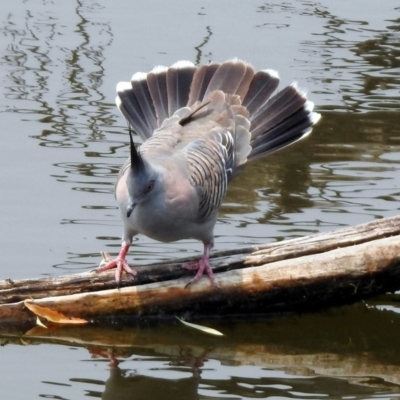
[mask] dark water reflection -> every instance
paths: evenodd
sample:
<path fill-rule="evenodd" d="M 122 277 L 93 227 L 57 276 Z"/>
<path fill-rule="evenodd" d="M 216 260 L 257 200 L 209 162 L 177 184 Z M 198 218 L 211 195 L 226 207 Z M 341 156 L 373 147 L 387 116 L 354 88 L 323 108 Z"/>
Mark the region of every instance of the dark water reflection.
<path fill-rule="evenodd" d="M 368 397 L 388 398 L 400 398 L 400 351 L 397 339 L 400 327 L 399 309 L 395 306 L 388 310 L 380 304 L 390 301 L 398 305 L 398 297 L 384 297 L 368 305 L 360 304 L 327 311 L 323 313 L 263 319 L 252 321 L 235 320 L 223 321 L 212 320 L 203 322 L 223 332 L 225 337 L 213 337 L 187 328 L 179 324 L 167 325 L 148 323 L 148 327 L 106 325 L 102 327 L 66 328 L 51 331 L 38 328 L 27 333 L 22 339 L 24 344 L 47 346 L 51 343 L 65 346 L 59 351 L 63 355 L 67 348 L 77 350 L 82 363 L 79 371 L 57 373 L 58 380 L 44 383 L 41 391 L 51 397 L 70 398 L 71 393 L 85 393 L 90 396 L 108 399 L 149 398 L 153 399 L 250 398 L 353 398 L 360 399 Z M 10 345 L 19 341 L 9 333 L 2 343 Z M 97 371 L 97 375 L 93 376 L 93 370 Z M 43 380 L 45 374 L 39 374 Z"/>
<path fill-rule="evenodd" d="M 113 105 L 115 83 L 128 79 L 134 71 L 151 69 L 155 64 L 170 64 L 181 58 L 204 62 L 238 56 L 250 61 L 258 68 L 277 68 L 285 85 L 296 79 L 308 92 L 323 117 L 309 139 L 250 166 L 232 185 L 222 208 L 216 231 L 216 246 L 223 250 L 316 233 L 398 214 L 400 196 L 400 64 L 400 8 L 397 1 L 355 0 L 347 3 L 326 1 L 250 2 L 192 2 L 185 5 L 176 2 L 114 1 L 40 2 L 31 0 L 5 3 L 0 24 L 0 121 L 1 131 L 0 206 L 2 264 L 0 277 L 20 278 L 87 270 L 99 263 L 99 250 L 119 251 L 121 226 L 113 195 L 114 178 L 128 153 L 126 124 Z M 40 334 L 43 338 L 6 339 L 10 345 L 1 348 L 0 387 L 7 398 L 23 399 L 35 397 L 72 398 L 89 397 L 122 399 L 127 398 L 399 398 L 398 299 L 386 296 L 372 303 L 376 309 L 358 305 L 321 314 L 254 321 L 209 321 L 227 334 L 224 339 L 207 338 L 178 326 L 153 326 L 138 328 L 95 328 Z M 193 240 L 163 245 L 140 236 L 131 255 L 141 264 L 198 253 L 201 246 Z M 24 375 L 26 388 L 21 389 L 19 376 Z M 18 343 L 45 344 L 25 347 L 14 345 Z M 87 351 L 101 357 L 89 360 Z"/>

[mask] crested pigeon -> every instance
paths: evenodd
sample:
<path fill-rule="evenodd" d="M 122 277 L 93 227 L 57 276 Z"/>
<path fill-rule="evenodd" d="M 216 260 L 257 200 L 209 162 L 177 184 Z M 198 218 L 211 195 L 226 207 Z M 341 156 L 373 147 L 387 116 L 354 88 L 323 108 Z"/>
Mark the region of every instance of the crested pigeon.
<path fill-rule="evenodd" d="M 246 164 L 287 146 L 307 136 L 320 117 L 313 109 L 314 104 L 307 100 L 304 92 L 300 91 L 295 83 L 274 94 L 279 82 L 277 71 L 269 70 L 255 71 L 251 65 L 239 59 L 233 59 L 220 64 L 214 63 L 198 66 L 188 61 L 180 61 L 168 68 L 160 66 L 147 73 L 135 73 L 130 82 L 120 82 L 117 86 L 116 104 L 129 123 L 130 145 L 130 157 L 121 168 L 114 188 L 124 226 L 123 244 L 117 258 L 102 262 L 96 271 L 101 271 L 116 268 L 115 276 L 118 286 L 123 271 L 136 275 L 136 271 L 127 264 L 126 255 L 134 237 L 138 232 L 161 242 L 169 242 L 185 239 L 197 239 L 204 244 L 204 252 L 199 262 L 184 267 L 197 271 L 195 275 L 186 286 L 199 280 L 205 271 L 214 286 L 218 287 L 209 262 L 210 252 L 214 244 L 213 233 L 219 210 L 230 180 L 240 173 Z M 133 141 L 131 129 L 144 141 L 140 147 L 136 147 Z"/>

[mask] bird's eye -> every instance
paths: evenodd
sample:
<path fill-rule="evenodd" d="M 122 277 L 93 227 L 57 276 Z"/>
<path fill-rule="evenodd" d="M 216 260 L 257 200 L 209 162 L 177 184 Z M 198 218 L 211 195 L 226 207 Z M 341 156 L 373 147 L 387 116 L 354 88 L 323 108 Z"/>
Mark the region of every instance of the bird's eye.
<path fill-rule="evenodd" d="M 148 184 L 147 189 L 148 192 L 152 190 L 154 186 L 154 181 L 150 181 Z"/>

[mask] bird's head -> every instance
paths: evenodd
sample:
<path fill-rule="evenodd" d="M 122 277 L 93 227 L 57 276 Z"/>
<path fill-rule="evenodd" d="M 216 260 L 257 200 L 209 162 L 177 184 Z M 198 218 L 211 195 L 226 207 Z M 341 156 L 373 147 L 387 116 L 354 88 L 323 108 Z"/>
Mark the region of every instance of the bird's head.
<path fill-rule="evenodd" d="M 129 218 L 135 207 L 144 202 L 152 200 L 160 190 L 160 174 L 155 167 L 150 164 L 138 151 L 134 145 L 131 130 L 130 132 L 130 156 L 131 166 L 130 171 L 127 176 L 128 197 L 127 216 Z"/>

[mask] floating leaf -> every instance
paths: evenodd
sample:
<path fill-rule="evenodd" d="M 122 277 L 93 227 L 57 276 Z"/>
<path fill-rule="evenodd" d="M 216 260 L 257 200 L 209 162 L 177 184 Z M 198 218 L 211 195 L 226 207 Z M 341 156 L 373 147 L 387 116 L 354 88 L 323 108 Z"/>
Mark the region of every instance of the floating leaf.
<path fill-rule="evenodd" d="M 199 330 L 205 333 L 217 336 L 224 336 L 224 334 L 212 328 L 196 324 L 190 323 L 178 317 L 176 317 L 180 322 L 189 327 L 195 329 Z"/>
<path fill-rule="evenodd" d="M 39 326 L 47 329 L 47 327 L 39 318 L 38 316 L 36 319 L 36 323 L 38 327 Z"/>
<path fill-rule="evenodd" d="M 35 326 L 26 332 L 25 331 L 24 338 L 29 337 L 36 336 L 34 337 L 43 336 L 47 336 L 51 333 L 50 332 L 54 331 L 54 328 L 43 327 L 37 325 Z M 60 325 L 56 326 L 59 327 L 60 327 Z"/>
<path fill-rule="evenodd" d="M 65 316 L 65 315 L 59 312 L 50 309 L 45 307 L 39 306 L 34 304 L 29 300 L 24 301 L 24 305 L 36 315 L 54 323 L 65 324 L 84 324 L 89 322 L 84 319 Z"/>

